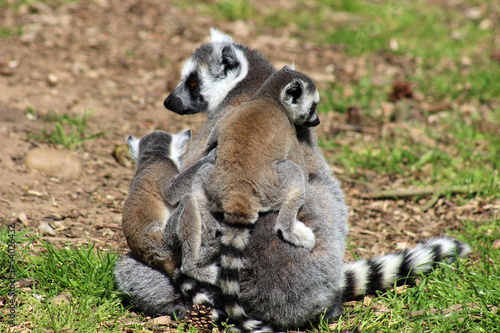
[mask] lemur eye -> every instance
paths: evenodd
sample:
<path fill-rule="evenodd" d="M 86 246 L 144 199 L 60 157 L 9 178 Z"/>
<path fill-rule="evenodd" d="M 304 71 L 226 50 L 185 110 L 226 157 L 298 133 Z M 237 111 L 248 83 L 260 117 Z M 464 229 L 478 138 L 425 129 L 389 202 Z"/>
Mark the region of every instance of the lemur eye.
<path fill-rule="evenodd" d="M 191 79 L 190 82 L 190 87 L 193 88 L 196 86 L 196 81 L 193 79 Z"/>

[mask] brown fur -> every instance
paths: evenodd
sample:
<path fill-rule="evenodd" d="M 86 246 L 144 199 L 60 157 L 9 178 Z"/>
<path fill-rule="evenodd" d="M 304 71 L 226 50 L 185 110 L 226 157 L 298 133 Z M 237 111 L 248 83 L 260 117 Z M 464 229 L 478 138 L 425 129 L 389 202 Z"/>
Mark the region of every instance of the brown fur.
<path fill-rule="evenodd" d="M 123 207 L 122 216 L 122 228 L 128 244 L 135 256 L 140 260 L 149 265 L 163 270 L 170 274 L 174 269 L 180 265 L 181 258 L 176 256 L 170 251 L 166 250 L 163 240 L 166 222 L 175 207 L 168 204 L 161 194 L 163 189 L 168 187 L 168 182 L 172 179 L 179 173 L 177 168 L 170 160 L 161 160 L 149 165 L 137 171 L 131 183 L 129 193 Z"/>
<path fill-rule="evenodd" d="M 215 168 L 219 172 L 213 172 L 210 183 L 216 186 L 223 212 L 237 223 L 253 223 L 257 219 L 259 211 L 263 211 L 262 203 L 267 202 L 272 195 L 281 184 L 276 170 L 273 166 L 277 163 L 287 160 L 291 160 L 303 168 L 304 164 L 296 136 L 295 128 L 279 105 L 275 102 L 266 98 L 260 98 L 246 103 L 241 106 L 239 111 L 230 114 L 220 121 L 217 151 L 217 160 Z"/>

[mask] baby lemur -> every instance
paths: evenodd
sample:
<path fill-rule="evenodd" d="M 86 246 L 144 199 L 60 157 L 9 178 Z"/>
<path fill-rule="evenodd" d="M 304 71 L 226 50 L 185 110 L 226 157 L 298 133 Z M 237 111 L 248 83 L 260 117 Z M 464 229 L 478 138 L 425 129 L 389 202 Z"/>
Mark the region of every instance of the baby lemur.
<path fill-rule="evenodd" d="M 279 211 L 274 229 L 285 241 L 311 251 L 315 244 L 314 232 L 297 219 L 297 215 L 305 200 L 305 185 L 308 175 L 297 138 L 295 126 L 315 126 L 319 124 L 316 106 L 319 100 L 319 94 L 312 80 L 305 75 L 285 67 L 267 79 L 251 100 L 241 105 L 237 111 L 222 119 L 212 132 L 207 144 L 207 149 L 217 146 L 217 158 L 214 166 L 209 166 L 203 169 L 211 175 L 206 178 L 204 186 L 213 211 L 223 213 L 224 226 L 222 239 L 221 268 L 220 282 L 225 304 L 225 309 L 229 317 L 237 320 L 244 319 L 244 312 L 238 301 L 239 293 L 239 272 L 244 266 L 242 255 L 249 240 L 250 227 L 257 221 L 260 212 Z"/>
<path fill-rule="evenodd" d="M 199 210 L 192 205 L 197 203 L 192 199 L 190 193 L 183 197 L 178 206 L 171 205 L 165 198 L 165 194 L 170 187 L 172 181 L 179 173 L 179 166 L 180 160 L 186 149 L 186 145 L 191 137 L 191 131 L 187 130 L 175 135 L 156 130 L 139 139 L 129 135 L 127 139 L 131 155 L 137 165 L 122 212 L 122 227 L 128 244 L 135 257 L 147 264 L 162 270 L 172 275 L 177 268 L 180 272 L 202 282 L 215 283 L 217 278 L 219 269 L 215 262 L 219 252 L 219 239 L 220 227 L 214 219 L 202 219 Z M 191 167 L 193 173 L 203 164 L 213 162 L 214 152 Z"/>
<path fill-rule="evenodd" d="M 224 222 L 229 225 L 250 225 L 256 223 L 259 213 L 279 210 L 277 227 L 284 239 L 295 245 L 305 247 L 311 251 L 314 246 L 314 233 L 295 218 L 304 201 L 305 179 L 308 175 L 296 135 L 295 125 L 314 126 L 320 124 L 316 111 L 316 106 L 319 100 L 319 94 L 313 82 L 303 74 L 285 67 L 269 78 L 251 100 L 241 105 L 238 111 L 226 116 L 212 132 L 208 142 L 208 147 L 217 146 L 217 159 L 206 186 L 210 199 L 215 201 L 216 209 L 224 213 Z"/>

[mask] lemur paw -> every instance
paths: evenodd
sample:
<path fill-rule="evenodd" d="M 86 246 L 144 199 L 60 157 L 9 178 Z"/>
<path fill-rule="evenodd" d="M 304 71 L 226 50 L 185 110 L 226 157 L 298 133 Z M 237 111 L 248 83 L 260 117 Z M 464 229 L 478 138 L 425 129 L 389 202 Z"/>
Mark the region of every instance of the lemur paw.
<path fill-rule="evenodd" d="M 217 264 L 205 265 L 207 266 L 198 267 L 183 271 L 182 269 L 183 273 L 201 282 L 205 282 L 211 284 L 216 285 L 219 277 L 220 272 L 220 268 Z"/>
<path fill-rule="evenodd" d="M 281 233 L 284 240 L 294 245 L 299 247 L 303 247 L 309 251 L 312 251 L 315 246 L 315 236 L 312 230 L 300 221 L 296 220 L 291 228 L 288 232 L 280 228 L 277 228 L 277 232 Z"/>
<path fill-rule="evenodd" d="M 208 163 L 215 164 L 216 162 L 217 154 L 217 150 L 218 149 L 214 148 L 206 155 L 206 162 Z"/>

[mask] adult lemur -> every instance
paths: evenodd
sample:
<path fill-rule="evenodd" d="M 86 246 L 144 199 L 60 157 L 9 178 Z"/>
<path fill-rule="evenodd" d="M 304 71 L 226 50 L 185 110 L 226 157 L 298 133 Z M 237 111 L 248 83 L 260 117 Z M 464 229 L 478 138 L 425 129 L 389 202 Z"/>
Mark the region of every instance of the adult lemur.
<path fill-rule="evenodd" d="M 314 231 L 316 246 L 311 252 L 282 241 L 274 231 L 277 213 L 262 213 L 254 227 L 243 255 L 246 261 L 240 277 L 240 299 L 246 314 L 250 317 L 264 321 L 277 330 L 298 328 L 326 313 L 327 317 L 339 314 L 344 296 L 353 297 L 392 287 L 396 279 L 410 277 L 430 271 L 433 263 L 455 255 L 464 256 L 470 251 L 467 245 L 450 238 L 437 238 L 411 249 L 381 257 L 344 264 L 343 257 L 347 227 L 347 211 L 339 183 L 332 177 L 329 167 L 317 146 L 314 132 L 309 127 L 295 126 L 308 173 L 305 202 L 298 218 Z M 188 60 L 181 73 L 181 82 L 165 101 L 165 106 L 176 113 L 183 114 L 207 112 L 208 118 L 202 130 L 194 139 L 180 168 L 187 169 L 203 156 L 210 133 L 225 116 L 235 111 L 240 104 L 249 100 L 275 70 L 265 58 L 257 52 L 233 42 L 231 38 L 212 29 L 212 42 L 199 47 Z M 165 300 L 177 300 L 174 287 L 169 276 L 157 270 L 152 269 L 130 256 L 124 256 L 117 262 L 114 272 L 120 289 L 130 294 L 135 305 L 146 313 L 171 314 L 170 308 L 165 308 Z"/>

